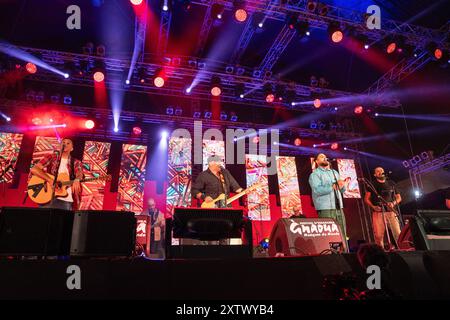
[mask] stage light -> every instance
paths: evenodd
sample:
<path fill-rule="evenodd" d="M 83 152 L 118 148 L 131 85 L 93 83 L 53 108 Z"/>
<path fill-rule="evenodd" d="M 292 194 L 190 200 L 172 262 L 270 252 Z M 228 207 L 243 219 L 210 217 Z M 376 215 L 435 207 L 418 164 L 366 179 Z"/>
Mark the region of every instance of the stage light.
<path fill-rule="evenodd" d="M 85 123 L 85 128 L 90 130 L 94 128 L 95 126 L 95 122 L 92 120 L 86 120 Z"/>
<path fill-rule="evenodd" d="M 369 49 L 369 45 L 367 44 L 365 44 L 364 47 L 364 49 L 367 49 L 365 50 Z"/>
<path fill-rule="evenodd" d="M 185 89 L 185 93 L 188 94 L 190 94 L 192 90 L 191 87 L 189 87 Z"/>
<path fill-rule="evenodd" d="M 159 76 L 157 76 L 154 80 L 154 85 L 159 88 L 163 87 L 165 83 L 165 81 L 163 77 Z"/>
<path fill-rule="evenodd" d="M 33 119 L 32 117 L 32 123 L 37 126 L 37 125 L 41 125 L 42 123 L 42 119 L 38 117 L 34 117 Z"/>
<path fill-rule="evenodd" d="M 169 115 L 173 115 L 174 113 L 174 108 L 171 106 L 170 106 L 166 108 L 166 114 Z"/>
<path fill-rule="evenodd" d="M 318 2 L 312 1 L 308 1 L 307 6 L 307 10 L 310 12 L 314 12 L 316 9 L 318 4 L 316 3 Z"/>
<path fill-rule="evenodd" d="M 268 249 L 269 247 L 269 240 L 268 238 L 264 238 L 264 239 L 259 242 L 261 243 L 259 243 L 262 248 L 264 249 Z"/>
<path fill-rule="evenodd" d="M 275 98 L 275 95 L 271 93 L 267 94 L 265 99 L 266 101 L 266 102 L 270 103 L 274 102 Z"/>
<path fill-rule="evenodd" d="M 146 81 L 147 76 L 147 72 L 146 68 L 142 67 L 138 68 L 138 81 L 141 83 L 145 83 Z"/>
<path fill-rule="evenodd" d="M 31 74 L 35 74 L 37 71 L 37 67 L 34 63 L 28 62 L 25 67 L 27 72 Z"/>
<path fill-rule="evenodd" d="M 237 137 L 234 137 L 233 140 L 235 142 L 237 142 Z"/>
<path fill-rule="evenodd" d="M 119 129 L 116 125 L 113 130 L 115 131 L 113 132 L 117 132 L 115 133 L 119 132 Z"/>
<path fill-rule="evenodd" d="M 342 41 L 344 36 L 343 32 L 339 24 L 335 23 L 330 23 L 328 28 L 328 32 L 331 39 L 334 43 L 338 43 Z"/>
<path fill-rule="evenodd" d="M 269 83 L 266 83 L 263 87 L 263 89 L 265 97 L 266 102 L 271 103 L 275 100 L 275 95 L 273 90 L 273 86 Z"/>
<path fill-rule="evenodd" d="M 236 96 L 242 99 L 246 96 L 244 94 L 245 92 L 245 84 L 241 83 L 237 83 L 235 86 L 235 96 Z"/>
<path fill-rule="evenodd" d="M 205 111 L 204 114 L 204 118 L 207 119 L 211 119 L 212 117 L 212 112 L 210 111 Z"/>
<path fill-rule="evenodd" d="M 255 136 L 252 140 L 254 144 L 258 144 L 259 142 L 260 141 L 258 136 Z"/>
<path fill-rule="evenodd" d="M 349 149 L 346 147 L 342 148 L 346 151 Z"/>
<path fill-rule="evenodd" d="M 419 199 L 420 198 L 422 194 L 420 190 L 419 189 L 415 189 L 414 191 L 414 195 L 416 199 Z"/>
<path fill-rule="evenodd" d="M 332 143 L 330 147 L 332 150 L 337 150 L 339 147 L 338 143 Z"/>
<path fill-rule="evenodd" d="M 212 95 L 218 97 L 216 96 L 220 96 L 221 92 L 221 91 L 220 87 L 216 86 L 215 86 L 211 88 L 211 93 Z"/>
<path fill-rule="evenodd" d="M 220 4 L 216 3 L 215 2 L 212 6 L 211 10 L 211 14 L 213 18 L 218 19 L 222 19 L 224 10 L 224 6 Z"/>
<path fill-rule="evenodd" d="M 314 107 L 316 108 L 320 108 L 321 106 L 321 100 L 317 98 L 317 100 L 316 98 L 313 102 Z"/>
<path fill-rule="evenodd" d="M 134 6 L 138 6 L 142 4 L 143 0 L 130 0 L 131 4 L 136 5 Z"/>
<path fill-rule="evenodd" d="M 162 130 L 161 133 L 161 139 L 167 139 L 168 135 L 168 131 L 166 130 Z"/>
<path fill-rule="evenodd" d="M 141 134 L 142 133 L 142 129 L 140 127 L 136 126 L 132 129 L 134 135 L 136 135 L 136 136 Z"/>
<path fill-rule="evenodd" d="M 94 81 L 99 82 L 103 82 L 105 78 L 104 73 L 100 71 L 98 71 L 94 73 L 93 77 Z"/>
<path fill-rule="evenodd" d="M 263 22 L 259 22 L 261 23 L 258 23 L 258 27 L 261 28 L 263 28 L 263 24 L 264 26 Z"/>
<path fill-rule="evenodd" d="M 213 76 L 211 79 L 211 87 L 210 91 L 212 95 L 216 97 L 221 95 L 222 91 L 221 86 L 221 81 L 220 77 L 216 76 Z"/>
<path fill-rule="evenodd" d="M 6 121 L 9 122 L 11 121 L 11 118 L 10 117 L 6 117 Z"/>
<path fill-rule="evenodd" d="M 130 84 L 130 80 L 128 79 L 125 81 L 126 85 L 129 85 Z"/>
<path fill-rule="evenodd" d="M 248 16 L 248 14 L 245 8 L 245 2 L 241 0 L 235 0 L 233 4 L 234 10 L 235 10 L 234 15 L 235 19 L 239 22 L 244 22 L 247 20 Z"/>
<path fill-rule="evenodd" d="M 300 146 L 302 143 L 301 139 L 300 138 L 296 138 L 294 141 L 294 145 L 296 146 Z"/>
<path fill-rule="evenodd" d="M 305 35 L 309 36 L 310 35 L 309 28 L 309 23 L 306 21 L 298 21 L 296 25 L 295 24 L 295 28 L 299 36 L 303 36 Z"/>
<path fill-rule="evenodd" d="M 396 51 L 397 46 L 396 42 L 392 42 L 388 43 L 388 44 L 386 48 L 386 52 L 389 54 L 391 54 Z"/>
<path fill-rule="evenodd" d="M 72 97 L 69 95 L 65 95 L 63 98 L 63 103 L 67 105 L 73 104 L 72 103 Z"/>
<path fill-rule="evenodd" d="M 362 113 L 364 109 L 363 106 L 359 105 L 354 108 L 354 113 L 356 114 L 360 114 Z"/>
<path fill-rule="evenodd" d="M 375 113 L 375 117 L 378 117 L 379 115 L 379 113 Z"/>
<path fill-rule="evenodd" d="M 242 100 L 244 98 L 244 94 L 240 94 L 239 96 Z"/>
<path fill-rule="evenodd" d="M 289 29 L 294 30 L 296 28 L 298 20 L 298 15 L 296 14 L 290 14 L 286 16 L 286 23 Z"/>
<path fill-rule="evenodd" d="M 228 117 L 227 113 L 226 113 L 222 111 L 221 113 L 220 111 L 220 120 L 222 121 L 226 121 Z"/>
<path fill-rule="evenodd" d="M 318 146 L 315 144 L 313 144 L 313 148 L 316 148 Z"/>

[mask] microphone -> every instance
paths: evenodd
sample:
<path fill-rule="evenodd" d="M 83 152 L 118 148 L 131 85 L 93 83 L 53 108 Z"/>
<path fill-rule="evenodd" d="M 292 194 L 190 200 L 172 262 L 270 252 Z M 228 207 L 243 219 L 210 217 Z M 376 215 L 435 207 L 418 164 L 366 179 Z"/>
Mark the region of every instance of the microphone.
<path fill-rule="evenodd" d="M 392 174 L 392 171 L 388 171 L 387 173 L 385 172 L 383 172 L 382 176 L 388 176 Z"/>
<path fill-rule="evenodd" d="M 325 159 L 329 162 L 333 162 L 337 160 L 336 158 L 327 158 Z"/>

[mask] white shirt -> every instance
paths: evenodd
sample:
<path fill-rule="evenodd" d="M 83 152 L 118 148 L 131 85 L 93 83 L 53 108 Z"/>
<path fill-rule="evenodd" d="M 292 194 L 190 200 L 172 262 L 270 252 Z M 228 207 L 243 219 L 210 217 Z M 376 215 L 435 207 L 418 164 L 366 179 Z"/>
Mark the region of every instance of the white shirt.
<path fill-rule="evenodd" d="M 61 173 L 65 173 L 69 174 L 68 165 L 68 158 L 62 158 L 58 172 L 58 174 Z M 57 199 L 68 202 L 73 202 L 73 198 L 71 186 L 67 188 L 68 196 L 66 197 L 57 197 Z"/>

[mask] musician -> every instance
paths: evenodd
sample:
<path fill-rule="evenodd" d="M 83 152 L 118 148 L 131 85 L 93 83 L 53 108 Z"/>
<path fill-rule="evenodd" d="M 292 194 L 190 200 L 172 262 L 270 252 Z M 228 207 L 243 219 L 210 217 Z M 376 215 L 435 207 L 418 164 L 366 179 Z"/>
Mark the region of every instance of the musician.
<path fill-rule="evenodd" d="M 164 258 L 164 241 L 165 223 L 165 219 L 164 215 L 160 210 L 156 208 L 155 200 L 153 198 L 149 198 L 147 203 L 149 207 L 141 214 L 150 216 L 150 253 L 156 253 L 160 258 Z"/>
<path fill-rule="evenodd" d="M 340 179 L 339 173 L 335 170 L 330 168 L 330 163 L 325 154 L 320 153 L 313 158 L 317 168 L 311 174 L 309 178 L 309 183 L 312 190 L 312 197 L 315 209 L 316 209 L 320 218 L 332 218 L 339 224 L 343 233 L 343 238 L 346 246 L 347 235 L 346 237 L 346 225 L 345 216 L 343 210 L 343 203 L 342 194 L 345 190 L 344 181 Z"/>
<path fill-rule="evenodd" d="M 71 156 L 71 153 L 74 149 L 72 140 L 67 138 L 62 139 L 60 151 L 56 151 L 48 155 L 42 159 L 30 170 L 31 174 L 35 175 L 43 179 L 47 182 L 47 186 L 51 191 L 54 182 L 52 178 L 48 177 L 46 173 L 56 176 L 61 173 L 68 173 L 71 180 L 75 180 L 71 187 L 67 189 L 68 193 L 68 197 L 56 197 L 48 204 L 42 207 L 70 210 L 75 210 L 77 209 L 81 199 L 81 194 L 82 190 L 80 181 L 83 177 L 82 165 L 81 161 Z M 61 161 L 58 169 L 58 162 L 61 154 Z"/>
<path fill-rule="evenodd" d="M 307 218 L 303 215 L 302 211 L 302 208 L 301 204 L 298 204 L 293 207 L 293 209 L 292 213 L 290 217 L 291 218 Z"/>
<path fill-rule="evenodd" d="M 217 156 L 212 156 L 208 158 L 208 168 L 199 174 L 192 187 L 192 194 L 196 199 L 205 201 L 206 202 L 211 202 L 221 194 L 225 194 L 227 199 L 231 191 L 238 193 L 243 190 L 236 181 L 229 171 L 222 167 L 221 159 Z M 218 201 L 216 204 L 220 207 L 226 207 L 226 201 Z"/>
<path fill-rule="evenodd" d="M 373 192 L 367 192 L 364 199 L 365 203 L 372 209 L 372 222 L 375 239 L 376 244 L 384 248 L 385 223 L 383 216 L 383 210 L 386 221 L 386 224 L 391 231 L 396 243 L 401 232 L 400 227 L 399 220 L 395 212 L 395 208 L 402 200 L 401 196 L 397 191 L 392 180 L 387 180 L 383 167 L 376 167 L 374 170 L 375 181 L 373 183 L 375 190 L 382 199 L 384 199 L 385 203 L 377 197 L 377 195 Z"/>

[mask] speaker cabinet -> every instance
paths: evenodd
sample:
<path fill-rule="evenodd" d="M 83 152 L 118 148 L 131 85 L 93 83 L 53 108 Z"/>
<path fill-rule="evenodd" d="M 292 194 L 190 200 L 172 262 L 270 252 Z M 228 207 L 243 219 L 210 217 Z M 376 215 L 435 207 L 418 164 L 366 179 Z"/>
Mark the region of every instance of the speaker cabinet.
<path fill-rule="evenodd" d="M 39 208 L 13 207 L 5 207 L 1 209 L 0 218 L 0 255 L 43 256 L 59 256 L 68 255 L 70 250 L 71 233 L 73 221 L 73 212 L 59 209 Z"/>
<path fill-rule="evenodd" d="M 135 248 L 136 234 L 136 219 L 133 212 L 118 211 L 76 211 L 74 217 L 71 243 L 70 252 L 71 256 L 131 256 Z"/>

